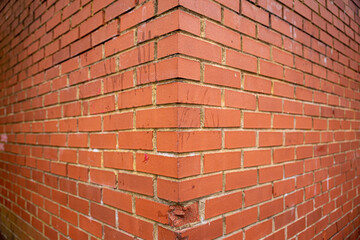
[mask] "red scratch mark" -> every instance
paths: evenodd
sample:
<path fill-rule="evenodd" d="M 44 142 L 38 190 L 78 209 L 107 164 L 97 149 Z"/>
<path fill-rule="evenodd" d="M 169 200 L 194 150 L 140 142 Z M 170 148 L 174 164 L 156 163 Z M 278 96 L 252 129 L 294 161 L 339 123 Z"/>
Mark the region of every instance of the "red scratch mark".
<path fill-rule="evenodd" d="M 149 159 L 149 157 L 146 153 L 144 156 L 144 161 L 142 162 L 147 163 Z"/>

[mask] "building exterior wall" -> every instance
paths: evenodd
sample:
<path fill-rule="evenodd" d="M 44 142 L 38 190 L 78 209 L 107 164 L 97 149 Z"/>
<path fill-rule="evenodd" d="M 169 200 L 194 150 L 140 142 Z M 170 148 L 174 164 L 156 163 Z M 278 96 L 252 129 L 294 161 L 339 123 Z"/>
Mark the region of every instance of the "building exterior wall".
<path fill-rule="evenodd" d="M 0 199 L 1 233 L 15 239 L 154 239 L 160 240 L 177 239 L 358 239 L 360 234 L 360 121 L 360 2 L 356 0 L 79 0 L 9 0 L 0 2 Z"/>

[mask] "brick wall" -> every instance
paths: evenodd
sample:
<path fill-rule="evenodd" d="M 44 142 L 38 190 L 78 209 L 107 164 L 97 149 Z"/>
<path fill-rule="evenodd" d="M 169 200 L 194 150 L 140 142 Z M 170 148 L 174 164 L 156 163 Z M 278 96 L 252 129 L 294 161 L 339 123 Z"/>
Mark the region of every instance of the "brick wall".
<path fill-rule="evenodd" d="M 356 0 L 75 0 L 9 0 L 0 2 L 0 173 L 0 228 L 3 234 L 21 239 L 142 239 L 288 239 L 357 239 L 360 234 L 360 121 L 360 2 Z"/>

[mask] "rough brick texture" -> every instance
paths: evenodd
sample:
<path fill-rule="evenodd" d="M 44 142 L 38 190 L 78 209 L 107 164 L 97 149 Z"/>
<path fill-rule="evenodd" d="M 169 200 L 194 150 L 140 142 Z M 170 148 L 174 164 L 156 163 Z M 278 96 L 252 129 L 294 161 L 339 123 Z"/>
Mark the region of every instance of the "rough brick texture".
<path fill-rule="evenodd" d="M 21 240 L 34 239 L 154 239 L 158 240 L 213 239 L 359 239 L 360 230 L 360 1 L 354 0 L 7 0 L 0 3 L 0 224 L 0 229 L 4 234 Z"/>

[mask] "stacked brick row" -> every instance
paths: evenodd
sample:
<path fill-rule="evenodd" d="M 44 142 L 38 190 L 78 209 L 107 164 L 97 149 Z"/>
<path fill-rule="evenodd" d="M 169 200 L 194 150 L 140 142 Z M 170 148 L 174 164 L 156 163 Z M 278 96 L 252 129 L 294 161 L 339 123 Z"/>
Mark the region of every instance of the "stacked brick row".
<path fill-rule="evenodd" d="M 78 0 L 11 0 L 0 3 L 0 130 L 1 134 L 0 153 L 0 228 L 3 233 L 16 239 L 158 239 L 357 239 L 360 234 L 360 121 L 360 2 L 350 0 Z"/>

